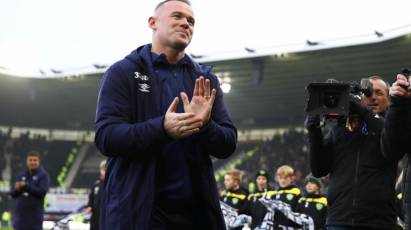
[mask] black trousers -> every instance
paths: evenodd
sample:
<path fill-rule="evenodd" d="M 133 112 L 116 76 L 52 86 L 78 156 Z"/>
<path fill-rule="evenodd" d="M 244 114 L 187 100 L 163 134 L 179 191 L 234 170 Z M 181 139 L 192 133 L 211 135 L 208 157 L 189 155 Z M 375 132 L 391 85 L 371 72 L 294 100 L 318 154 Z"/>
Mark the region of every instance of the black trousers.
<path fill-rule="evenodd" d="M 201 229 L 201 227 L 195 227 L 197 226 L 201 226 L 199 222 L 200 218 L 197 214 L 198 213 L 195 209 L 195 206 L 191 205 L 184 205 L 176 203 L 176 204 L 155 203 L 154 205 L 151 219 L 150 230 L 194 230 Z"/>

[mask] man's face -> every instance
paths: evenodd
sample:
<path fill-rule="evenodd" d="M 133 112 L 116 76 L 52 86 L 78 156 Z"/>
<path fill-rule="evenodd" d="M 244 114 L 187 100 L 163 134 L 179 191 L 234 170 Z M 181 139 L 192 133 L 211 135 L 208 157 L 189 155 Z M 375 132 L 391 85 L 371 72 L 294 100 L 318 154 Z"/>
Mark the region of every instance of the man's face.
<path fill-rule="evenodd" d="M 27 166 L 30 171 L 38 169 L 40 165 L 40 159 L 38 157 L 34 156 L 28 156 L 26 160 Z"/>
<path fill-rule="evenodd" d="M 305 186 L 306 191 L 309 193 L 315 193 L 319 191 L 320 189 L 317 184 L 311 182 L 307 182 Z"/>
<path fill-rule="evenodd" d="M 257 187 L 259 191 L 262 191 L 267 188 L 267 180 L 265 176 L 258 176 L 256 179 L 256 181 Z"/>
<path fill-rule="evenodd" d="M 372 96 L 368 97 L 363 96 L 362 103 L 366 105 L 373 110 L 374 113 L 380 113 L 386 111 L 389 105 L 389 98 L 385 82 L 379 79 L 374 79 L 376 80 L 370 80 L 373 86 L 373 92 Z"/>
<path fill-rule="evenodd" d="M 171 1 L 163 4 L 155 13 L 154 20 L 154 24 L 150 24 L 150 27 L 156 32 L 154 32 L 163 47 L 170 47 L 177 50 L 183 50 L 190 44 L 194 30 L 195 21 L 193 12 L 190 6 L 185 3 L 177 1 Z"/>
<path fill-rule="evenodd" d="M 236 187 L 237 183 L 236 182 L 231 175 L 225 175 L 224 178 L 224 185 L 226 190 L 232 190 Z"/>
<path fill-rule="evenodd" d="M 277 179 L 278 183 L 280 186 L 282 188 L 286 187 L 291 184 L 293 180 L 292 181 L 292 176 L 284 176 L 282 177 L 277 175 Z"/>

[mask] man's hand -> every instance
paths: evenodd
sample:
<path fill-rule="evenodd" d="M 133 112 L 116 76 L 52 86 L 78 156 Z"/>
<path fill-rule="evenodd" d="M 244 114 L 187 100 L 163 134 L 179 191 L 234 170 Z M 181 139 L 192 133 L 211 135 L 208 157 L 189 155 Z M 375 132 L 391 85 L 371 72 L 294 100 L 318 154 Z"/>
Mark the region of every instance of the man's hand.
<path fill-rule="evenodd" d="M 184 109 L 186 113 L 194 113 L 195 117 L 200 119 L 204 125 L 209 121 L 211 116 L 211 112 L 216 95 L 216 89 L 210 89 L 210 80 L 208 79 L 205 80 L 204 77 L 200 77 L 196 80 L 192 100 L 190 102 L 186 93 L 182 92 L 180 94 L 184 105 Z"/>
<path fill-rule="evenodd" d="M 24 181 L 17 181 L 15 184 L 15 188 L 18 192 L 19 191 L 25 186 L 26 186 L 26 182 Z"/>
<path fill-rule="evenodd" d="M 397 79 L 390 88 L 389 94 L 391 95 L 389 96 L 400 97 L 411 97 L 411 92 L 407 90 L 408 87 L 410 83 L 408 81 L 406 77 L 402 74 L 398 74 L 397 77 Z"/>
<path fill-rule="evenodd" d="M 166 112 L 164 121 L 163 125 L 166 132 L 170 137 L 174 139 L 178 139 L 184 137 L 189 136 L 198 132 L 201 126 L 202 128 L 203 123 L 199 117 L 195 116 L 195 114 L 190 112 L 182 113 L 175 113 L 178 105 L 179 99 L 176 97 L 171 104 Z"/>
<path fill-rule="evenodd" d="M 362 110 L 366 108 L 367 106 L 360 96 L 353 94 L 350 93 L 349 96 L 349 110 L 351 114 L 359 114 Z"/>

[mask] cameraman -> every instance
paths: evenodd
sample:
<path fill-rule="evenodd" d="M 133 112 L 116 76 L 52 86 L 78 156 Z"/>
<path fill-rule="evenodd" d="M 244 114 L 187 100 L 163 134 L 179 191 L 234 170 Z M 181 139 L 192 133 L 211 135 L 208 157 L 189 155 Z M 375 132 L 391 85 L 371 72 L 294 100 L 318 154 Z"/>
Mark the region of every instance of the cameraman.
<path fill-rule="evenodd" d="M 397 79 L 390 89 L 391 103 L 387 113 L 386 120 L 382 134 L 382 148 L 385 156 L 390 159 L 400 159 L 407 153 L 408 156 L 404 172 L 403 187 L 403 207 L 406 225 L 406 229 L 411 229 L 410 225 L 411 213 L 411 200 L 410 202 L 411 189 L 410 185 L 411 181 L 411 174 L 409 167 L 411 163 L 411 159 L 409 155 L 411 153 L 409 145 L 411 130 L 411 91 L 406 89 L 410 86 L 407 78 L 402 74 L 398 74 Z"/>
<path fill-rule="evenodd" d="M 329 204 L 326 225 L 326 230 L 382 229 L 387 230 L 398 229 L 394 204 L 395 200 L 395 181 L 397 165 L 397 161 L 388 161 L 382 155 L 380 147 L 380 136 L 384 123 L 383 116 L 389 104 L 388 90 L 390 86 L 378 76 L 374 76 L 369 79 L 373 86 L 372 95 L 358 99 L 352 97 L 350 101 L 350 111 L 347 127 L 339 125 L 333 126 L 324 138 L 322 133 L 319 116 L 308 116 L 305 123 L 308 133 L 310 149 L 310 164 L 312 172 L 315 177 L 323 177 L 330 173 L 330 179 L 327 197 Z"/>

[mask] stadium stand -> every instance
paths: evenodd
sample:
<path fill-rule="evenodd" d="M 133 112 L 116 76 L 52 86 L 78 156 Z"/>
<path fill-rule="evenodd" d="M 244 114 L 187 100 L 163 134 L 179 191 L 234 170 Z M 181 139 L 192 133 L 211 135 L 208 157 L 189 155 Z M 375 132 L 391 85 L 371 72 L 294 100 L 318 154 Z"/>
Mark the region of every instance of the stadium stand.
<path fill-rule="evenodd" d="M 235 168 L 240 170 L 244 173 L 243 184 L 246 185 L 251 182 L 254 182 L 254 176 L 257 170 L 264 169 L 268 171 L 271 178 L 272 187 L 274 184 L 274 171 L 280 166 L 286 164 L 292 166 L 295 170 L 296 180 L 297 184 L 302 182 L 304 178 L 310 171 L 308 163 L 308 149 L 304 132 L 300 129 L 291 129 L 273 136 L 271 140 L 263 141 L 258 144 L 254 145 L 254 148 L 245 150 L 245 149 L 236 150 L 237 157 L 225 162 L 216 171 L 216 177 L 219 182 L 221 187 L 223 186 L 222 181 L 223 176 L 227 170 Z"/>
<path fill-rule="evenodd" d="M 409 61 L 411 57 L 411 36 L 406 35 L 376 43 L 309 51 L 288 53 L 281 55 L 277 55 L 209 62 L 214 68 L 214 72 L 222 79 L 231 78 L 231 92 L 225 95 L 225 102 L 237 126 L 241 129 L 257 129 L 301 126 L 304 118 L 304 108 L 307 94 L 305 88 L 311 82 L 322 82 L 330 78 L 348 82 L 372 75 L 377 73 L 385 77 L 387 81 L 392 82 L 396 73 L 404 67 L 409 67 Z M 93 130 L 96 98 L 99 82 L 102 72 L 61 78 L 45 79 L 18 78 L 4 74 L 0 74 L 0 118 L 0 125 L 19 127 L 35 127 L 55 129 L 82 130 Z M 262 82 L 254 85 L 253 73 L 253 63 L 257 59 L 262 62 Z"/>
<path fill-rule="evenodd" d="M 71 149 L 76 148 L 77 143 L 72 141 L 47 140 L 45 136 L 37 135 L 30 137 L 30 133 L 26 133 L 16 138 L 11 138 L 10 135 L 5 134 L 0 131 L 1 135 L 0 150 L 3 159 L 10 158 L 9 166 L 5 160 L 3 167 L 1 167 L 3 175 L 6 173 L 7 169 L 10 169 L 8 179 L 9 177 L 12 182 L 18 172 L 26 168 L 26 155 L 29 151 L 34 150 L 38 151 L 42 157 L 42 163 L 49 173 L 51 181 L 51 186 L 58 186 L 57 177 Z"/>

